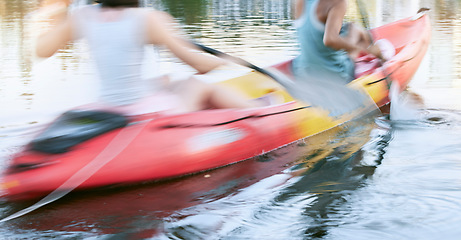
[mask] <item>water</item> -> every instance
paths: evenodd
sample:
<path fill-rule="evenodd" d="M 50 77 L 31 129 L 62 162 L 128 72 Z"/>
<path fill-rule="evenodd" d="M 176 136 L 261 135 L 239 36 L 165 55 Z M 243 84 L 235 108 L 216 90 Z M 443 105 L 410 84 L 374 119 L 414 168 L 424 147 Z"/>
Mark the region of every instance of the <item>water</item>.
<path fill-rule="evenodd" d="M 457 0 L 436 1 L 432 0 L 391 1 L 369 0 L 367 4 L 371 25 L 375 26 L 411 15 L 420 7 L 429 7 L 433 30 L 430 48 L 410 86 L 412 92 L 420 95 L 424 103 L 408 106 L 404 97 L 391 122 L 387 116 L 368 116 L 254 159 L 227 167 L 173 181 L 93 192 L 73 193 L 56 202 L 18 219 L 0 225 L 1 239 L 336 239 L 459 239 L 461 219 L 461 58 L 461 2 Z M 84 43 L 73 44 L 52 58 L 42 62 L 31 57 L 29 29 L 36 29 L 29 21 L 31 12 L 37 8 L 37 1 L 8 0 L 0 2 L 0 123 L 0 167 L 4 167 L 11 156 L 52 117 L 67 108 L 93 101 L 97 88 Z M 258 0 L 244 1 L 222 0 L 193 0 L 183 1 L 161 0 L 155 1 L 144 1 L 147 6 L 169 11 L 184 24 L 185 31 L 192 37 L 209 46 L 240 57 L 261 66 L 266 66 L 296 55 L 297 46 L 291 20 L 290 0 Z M 156 68 L 162 73 L 192 71 L 161 49 L 157 52 L 167 60 Z M 249 70 L 235 66 L 215 72 L 205 80 L 217 81 L 231 74 L 240 74 Z M 0 213 L 3 217 L 28 206 L 34 202 L 16 203 L 0 202 Z M 349 19 L 359 19 L 352 7 L 347 14 Z"/>

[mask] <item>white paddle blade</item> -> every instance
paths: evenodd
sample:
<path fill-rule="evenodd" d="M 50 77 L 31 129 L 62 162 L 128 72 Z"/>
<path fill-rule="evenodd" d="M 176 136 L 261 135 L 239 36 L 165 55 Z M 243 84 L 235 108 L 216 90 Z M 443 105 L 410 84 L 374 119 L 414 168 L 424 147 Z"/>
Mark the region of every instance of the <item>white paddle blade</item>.
<path fill-rule="evenodd" d="M 369 107 L 377 109 L 375 104 L 366 93 L 360 91 L 347 86 L 342 79 L 334 79 L 330 76 L 318 77 L 308 77 L 301 79 L 291 79 L 286 75 L 272 68 L 270 72 L 276 76 L 281 84 L 293 98 L 309 105 L 327 110 L 332 117 L 336 117 Z"/>

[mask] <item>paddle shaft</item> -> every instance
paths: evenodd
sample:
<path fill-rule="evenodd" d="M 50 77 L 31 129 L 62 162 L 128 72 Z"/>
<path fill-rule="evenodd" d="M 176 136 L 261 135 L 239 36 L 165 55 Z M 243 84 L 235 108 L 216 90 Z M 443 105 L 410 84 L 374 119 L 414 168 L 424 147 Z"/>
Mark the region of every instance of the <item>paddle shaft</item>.
<path fill-rule="evenodd" d="M 292 97 L 304 103 L 310 103 L 309 94 L 300 86 L 290 79 L 284 74 L 280 72 L 274 70 L 270 72 L 251 63 L 243 59 L 233 56 L 212 48 L 193 42 L 191 43 L 198 47 L 205 52 L 209 53 L 218 57 L 224 58 L 243 66 L 254 70 L 271 78 L 281 85 Z"/>
<path fill-rule="evenodd" d="M 254 70 L 270 77 L 276 81 L 280 83 L 281 81 L 273 74 L 264 69 L 261 68 L 243 59 L 233 56 L 230 55 L 215 49 L 202 45 L 198 43 L 192 43 L 196 46 L 205 52 L 206 52 L 219 57 L 226 58 L 236 63 Z"/>
<path fill-rule="evenodd" d="M 366 30 L 370 30 L 370 27 L 369 18 L 365 8 L 364 7 L 364 3 L 360 0 L 356 0 L 357 7 L 358 7 L 362 22 L 362 23 Z M 372 40 L 373 42 L 373 39 Z"/>
<path fill-rule="evenodd" d="M 147 122 L 142 126 L 135 126 L 136 129 L 133 129 L 128 126 L 124 127 L 120 131 L 102 151 L 93 159 L 71 176 L 55 190 L 30 207 L 23 209 L 0 220 L 1 223 L 23 216 L 41 207 L 60 199 L 75 189 L 91 177 L 104 166 L 110 162 L 128 146 L 141 131 Z M 53 3 L 59 2 L 58 0 Z"/>
<path fill-rule="evenodd" d="M 222 58 L 226 58 L 236 63 L 255 70 L 265 75 L 270 77 L 278 83 L 295 99 L 303 103 L 308 103 L 312 106 L 319 107 L 328 110 L 331 116 L 337 116 L 354 111 L 359 108 L 365 105 L 371 105 L 373 109 L 378 109 L 375 103 L 370 100 L 369 96 L 346 86 L 346 85 L 332 81 L 313 81 L 319 83 L 323 83 L 323 87 L 313 89 L 311 88 L 318 84 L 306 84 L 310 81 L 294 81 L 282 73 L 275 70 L 275 69 L 270 72 L 246 61 L 240 58 L 231 56 L 218 50 L 208 47 L 202 45 L 197 43 L 192 43 L 205 52 L 206 52 Z M 316 90 L 321 90 L 322 94 L 316 93 Z M 320 98 L 325 100 L 317 100 Z M 370 104 L 365 102 L 373 102 Z"/>
<path fill-rule="evenodd" d="M 111 161 L 127 147 L 141 131 L 147 123 L 142 126 L 131 127 L 127 126 L 121 129 L 117 135 L 112 140 L 96 157 L 76 172 L 63 183 L 59 187 L 36 203 L 29 207 L 21 210 L 0 220 L 0 223 L 4 222 L 23 216 L 43 206 L 53 202 L 63 197 L 82 184 L 104 166 Z"/>

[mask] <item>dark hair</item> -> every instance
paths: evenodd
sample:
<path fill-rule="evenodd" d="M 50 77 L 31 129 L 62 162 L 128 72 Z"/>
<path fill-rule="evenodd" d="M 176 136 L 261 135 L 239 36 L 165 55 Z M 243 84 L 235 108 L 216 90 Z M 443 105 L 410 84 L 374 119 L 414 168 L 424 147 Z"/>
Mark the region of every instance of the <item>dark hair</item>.
<path fill-rule="evenodd" d="M 101 7 L 138 7 L 139 5 L 139 1 L 137 0 L 96 0 L 95 2 L 99 3 L 103 6 Z"/>

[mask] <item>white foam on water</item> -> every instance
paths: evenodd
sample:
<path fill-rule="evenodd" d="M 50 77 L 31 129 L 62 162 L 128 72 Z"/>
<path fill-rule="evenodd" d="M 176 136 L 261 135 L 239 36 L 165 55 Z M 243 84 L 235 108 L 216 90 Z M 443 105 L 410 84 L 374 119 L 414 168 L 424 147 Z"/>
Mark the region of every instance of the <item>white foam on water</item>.
<path fill-rule="evenodd" d="M 400 92 L 400 85 L 394 81 L 391 85 L 389 95 L 391 101 L 390 112 L 390 119 L 393 121 L 417 121 L 422 119 L 422 113 L 418 107 L 416 103 L 414 98 L 409 94 L 405 92 Z"/>

